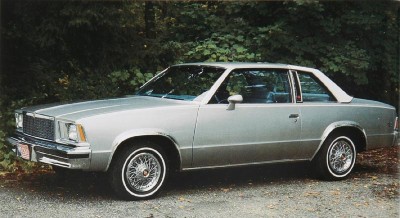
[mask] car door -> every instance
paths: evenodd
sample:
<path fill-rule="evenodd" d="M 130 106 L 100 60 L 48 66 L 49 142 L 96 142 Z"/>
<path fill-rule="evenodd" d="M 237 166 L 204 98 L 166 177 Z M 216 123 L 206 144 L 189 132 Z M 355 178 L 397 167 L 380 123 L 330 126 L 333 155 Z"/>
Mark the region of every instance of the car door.
<path fill-rule="evenodd" d="M 208 104 L 200 106 L 195 132 L 193 146 L 193 167 L 206 167 L 277 161 L 288 159 L 296 159 L 301 156 L 301 152 L 297 145 L 300 135 L 301 126 L 299 110 L 293 102 L 290 71 L 283 69 L 238 69 L 232 71 L 227 77 Z M 234 110 L 227 110 L 228 106 L 227 98 L 236 94 L 241 94 L 244 102 L 236 104 Z"/>

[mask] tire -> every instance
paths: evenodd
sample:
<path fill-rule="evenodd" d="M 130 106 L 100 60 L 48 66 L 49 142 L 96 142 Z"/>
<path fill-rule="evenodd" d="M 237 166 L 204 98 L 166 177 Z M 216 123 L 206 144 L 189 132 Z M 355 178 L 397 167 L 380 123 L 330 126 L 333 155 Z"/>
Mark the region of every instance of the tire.
<path fill-rule="evenodd" d="M 325 180 L 341 180 L 346 178 L 351 172 L 353 168 L 356 161 L 356 149 L 354 144 L 352 140 L 348 137 L 344 135 L 336 134 L 335 135 L 329 136 L 325 142 L 323 143 L 322 147 L 314 161 L 316 172 L 318 177 Z"/>
<path fill-rule="evenodd" d="M 150 142 L 141 142 L 134 145 L 123 148 L 122 152 L 119 152 L 114 163 L 110 166 L 109 177 L 112 188 L 119 197 L 126 200 L 141 200 L 155 197 L 161 190 L 165 183 L 169 168 L 165 153 L 163 151 L 158 145 Z"/>

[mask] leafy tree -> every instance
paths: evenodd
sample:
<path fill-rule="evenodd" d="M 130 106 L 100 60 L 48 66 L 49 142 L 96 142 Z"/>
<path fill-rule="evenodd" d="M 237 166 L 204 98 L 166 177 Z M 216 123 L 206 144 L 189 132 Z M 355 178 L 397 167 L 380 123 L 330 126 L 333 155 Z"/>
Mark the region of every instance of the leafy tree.
<path fill-rule="evenodd" d="M 383 101 L 399 107 L 399 3 L 394 1 L 317 1 L 231 2 L 204 1 L 198 2 L 179 2 L 86 1 L 24 1 L 2 0 L 1 5 L 0 125 L 0 165 L 7 166 L 14 161 L 9 148 L 5 144 L 5 136 L 13 131 L 13 110 L 23 106 L 60 101 L 103 98 L 130 94 L 158 71 L 172 64 L 183 62 L 204 61 L 254 61 L 287 63 L 319 68 L 353 96 Z"/>

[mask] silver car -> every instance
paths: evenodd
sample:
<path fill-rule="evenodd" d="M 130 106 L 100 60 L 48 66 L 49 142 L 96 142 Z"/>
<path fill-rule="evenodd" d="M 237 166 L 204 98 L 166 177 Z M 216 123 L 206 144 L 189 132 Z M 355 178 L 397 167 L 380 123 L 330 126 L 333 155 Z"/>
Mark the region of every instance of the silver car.
<path fill-rule="evenodd" d="M 159 193 L 171 171 L 178 171 L 282 162 L 311 161 L 319 178 L 330 180 L 340 180 L 349 175 L 355 164 L 357 152 L 394 145 L 397 139 L 398 123 L 395 108 L 383 103 L 351 97 L 321 72 L 315 69 L 290 65 L 255 63 L 193 63 L 172 66 L 157 75 L 140 88 L 134 95 L 121 98 L 91 101 L 60 105 L 51 105 L 23 108 L 15 112 L 17 131 L 8 141 L 15 146 L 17 155 L 26 160 L 50 164 L 56 169 L 63 168 L 108 172 L 111 186 L 118 196 L 127 199 L 148 199 Z"/>

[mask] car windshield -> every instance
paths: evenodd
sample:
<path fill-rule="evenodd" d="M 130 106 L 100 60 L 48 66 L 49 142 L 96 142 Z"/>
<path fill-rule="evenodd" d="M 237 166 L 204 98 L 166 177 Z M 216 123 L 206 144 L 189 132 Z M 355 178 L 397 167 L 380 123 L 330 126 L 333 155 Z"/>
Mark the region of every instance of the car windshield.
<path fill-rule="evenodd" d="M 136 95 L 143 96 L 148 96 L 181 100 L 190 101 L 201 101 L 202 99 L 218 78 L 221 76 L 225 69 L 213 67 L 201 66 L 174 66 L 159 75 L 136 92 Z"/>

